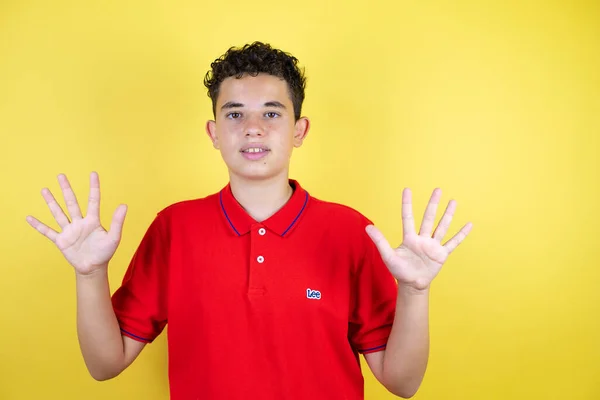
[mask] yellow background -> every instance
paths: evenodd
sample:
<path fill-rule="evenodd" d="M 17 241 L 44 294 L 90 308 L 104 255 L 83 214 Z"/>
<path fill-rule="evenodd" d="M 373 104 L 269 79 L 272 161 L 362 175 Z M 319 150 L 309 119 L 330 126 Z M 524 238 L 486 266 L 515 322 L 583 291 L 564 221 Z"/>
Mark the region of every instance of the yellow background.
<path fill-rule="evenodd" d="M 85 207 L 90 170 L 99 171 L 103 191 L 102 218 L 107 223 L 120 201 L 129 205 L 123 241 L 110 267 L 112 291 L 116 289 L 132 254 L 157 210 L 173 202 L 217 192 L 227 181 L 226 168 L 203 131 L 211 109 L 202 81 L 211 61 L 231 46 L 262 39 L 295 54 L 306 67 L 308 86 L 304 112 L 314 123 L 306 143 L 294 155 L 292 173 L 314 196 L 351 205 L 374 220 L 394 245 L 401 240 L 400 204 L 402 187 L 413 188 L 416 215 L 419 221 L 433 187 L 443 188 L 443 202 L 456 198 L 459 206 L 451 234 L 468 221 L 475 223 L 471 236 L 452 256 L 433 285 L 431 305 L 431 358 L 426 377 L 416 399 L 600 399 L 600 267 L 599 246 L 600 22 L 600 4 L 596 1 L 505 2 L 457 1 L 331 1 L 273 2 L 264 0 L 219 2 L 149 1 L 89 2 L 4 0 L 0 5 L 0 178 L 1 185 L 0 368 L 0 399 L 163 399 L 168 397 L 165 335 L 144 350 L 139 359 L 117 379 L 99 384 L 87 375 L 76 340 L 74 274 L 57 249 L 24 222 L 28 213 L 51 223 L 51 217 L 38 191 L 46 185 L 59 195 L 56 174 L 66 172 Z M 392 399 L 366 372 L 366 399 Z"/>

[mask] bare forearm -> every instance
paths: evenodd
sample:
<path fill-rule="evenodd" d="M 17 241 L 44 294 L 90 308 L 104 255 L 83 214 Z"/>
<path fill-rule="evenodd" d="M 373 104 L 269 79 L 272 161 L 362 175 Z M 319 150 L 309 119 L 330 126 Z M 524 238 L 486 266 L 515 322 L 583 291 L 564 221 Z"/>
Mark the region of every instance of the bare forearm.
<path fill-rule="evenodd" d="M 383 377 L 389 390 L 404 397 L 411 397 L 418 389 L 422 381 L 427 366 L 429 351 L 429 290 L 420 291 L 405 290 L 400 286 L 396 307 L 395 319 L 387 345 L 384 358 Z"/>
<path fill-rule="evenodd" d="M 106 267 L 89 275 L 76 275 L 77 301 L 77 325 L 79 342 L 84 359 L 89 371 L 94 378 L 100 380 L 109 379 L 119 374 L 124 367 L 124 345 L 118 322 L 111 303 L 110 292 Z"/>

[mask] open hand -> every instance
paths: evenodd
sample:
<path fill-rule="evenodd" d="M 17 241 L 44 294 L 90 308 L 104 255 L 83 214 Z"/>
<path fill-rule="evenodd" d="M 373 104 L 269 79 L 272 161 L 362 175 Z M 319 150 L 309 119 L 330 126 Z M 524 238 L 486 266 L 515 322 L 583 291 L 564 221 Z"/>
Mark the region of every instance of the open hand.
<path fill-rule="evenodd" d="M 450 254 L 466 237 L 472 229 L 472 224 L 468 223 L 455 235 L 443 244 L 441 242 L 447 232 L 456 207 L 456 202 L 451 199 L 438 225 L 432 235 L 433 227 L 437 209 L 441 196 L 441 190 L 437 187 L 433 192 L 425 212 L 419 233 L 416 234 L 412 209 L 412 197 L 410 189 L 405 188 L 402 195 L 403 242 L 398 248 L 393 249 L 380 231 L 373 225 L 366 226 L 366 231 L 377 247 L 383 260 L 394 277 L 398 280 L 399 284 L 418 290 L 428 289 L 430 284 L 438 273 Z"/>
<path fill-rule="evenodd" d="M 42 189 L 42 195 L 61 230 L 59 233 L 32 216 L 27 216 L 26 220 L 35 229 L 54 243 L 79 275 L 87 275 L 106 267 L 116 250 L 120 242 L 122 229 L 127 209 L 126 205 L 120 205 L 114 213 L 109 232 L 101 226 L 99 211 L 100 203 L 100 195 L 99 178 L 97 173 L 92 172 L 90 176 L 90 188 L 87 215 L 83 217 L 75 195 L 65 175 L 59 175 L 58 179 L 70 218 L 65 213 L 48 188 Z"/>

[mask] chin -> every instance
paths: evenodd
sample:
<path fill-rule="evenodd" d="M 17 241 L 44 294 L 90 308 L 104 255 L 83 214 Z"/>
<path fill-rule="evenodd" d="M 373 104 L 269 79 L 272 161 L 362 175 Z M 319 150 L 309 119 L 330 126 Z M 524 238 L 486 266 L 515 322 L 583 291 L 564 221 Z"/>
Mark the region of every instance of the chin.
<path fill-rule="evenodd" d="M 286 173 L 286 170 L 276 170 L 272 168 L 244 168 L 240 169 L 229 169 L 230 176 L 233 175 L 245 180 L 257 181 L 271 179 Z M 265 165 L 261 165 L 262 167 L 266 167 Z"/>

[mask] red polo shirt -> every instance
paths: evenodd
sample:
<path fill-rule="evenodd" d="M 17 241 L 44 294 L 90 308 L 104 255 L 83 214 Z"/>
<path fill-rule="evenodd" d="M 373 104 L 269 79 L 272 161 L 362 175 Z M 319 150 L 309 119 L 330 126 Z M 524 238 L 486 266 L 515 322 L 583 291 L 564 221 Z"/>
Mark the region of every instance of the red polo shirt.
<path fill-rule="evenodd" d="M 144 342 L 152 342 L 168 323 L 169 378 L 172 400 L 207 399 L 245 400 L 259 398 L 264 400 L 301 399 L 354 400 L 363 399 L 363 383 L 358 354 L 384 350 L 394 317 L 397 286 L 364 228 L 371 222 L 352 208 L 312 198 L 296 181 L 289 180 L 295 190 L 287 204 L 270 218 L 260 223 L 249 216 L 232 195 L 229 185 L 219 192 L 205 198 L 179 202 L 162 210 L 150 226 L 132 260 L 121 286 L 113 295 L 113 303 L 123 334 Z"/>

